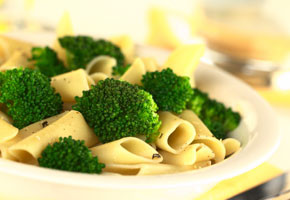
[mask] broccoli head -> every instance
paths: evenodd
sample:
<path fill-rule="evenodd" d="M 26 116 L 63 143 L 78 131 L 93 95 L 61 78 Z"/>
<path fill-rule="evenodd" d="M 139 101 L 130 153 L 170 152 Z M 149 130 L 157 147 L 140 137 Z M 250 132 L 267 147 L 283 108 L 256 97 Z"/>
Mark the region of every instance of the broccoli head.
<path fill-rule="evenodd" d="M 63 62 L 58 59 L 56 52 L 52 49 L 48 47 L 43 47 L 45 48 L 39 47 L 33 47 L 31 51 L 32 56 L 30 60 L 32 60 L 34 63 L 35 68 L 37 69 L 43 74 L 49 77 L 52 77 L 66 72 L 69 70 L 64 66 Z"/>
<path fill-rule="evenodd" d="M 129 64 L 125 66 L 118 65 L 113 67 L 112 70 L 112 75 L 115 76 L 121 76 L 129 69 L 131 65 Z"/>
<path fill-rule="evenodd" d="M 152 94 L 154 100 L 157 104 L 160 110 L 167 111 L 171 111 L 179 114 L 186 108 L 186 104 L 192 95 L 193 92 L 189 81 L 189 77 L 178 76 L 169 68 L 160 71 L 152 72 L 147 72 L 143 77 L 141 81 L 145 90 Z"/>
<path fill-rule="evenodd" d="M 17 69 L 9 70 L 0 74 L 0 103 L 4 104 L 9 114 L 12 118 L 14 122 L 14 126 L 20 129 L 24 127 L 33 123 L 52 116 L 59 114 L 62 110 L 62 105 L 61 96 L 58 94 L 56 94 L 54 88 L 51 87 L 50 83 L 50 79 L 38 71 L 39 70 L 25 69 Z"/>
<path fill-rule="evenodd" d="M 231 108 L 227 108 L 224 104 L 210 98 L 207 94 L 196 88 L 193 89 L 193 94 L 187 104 L 187 108 L 190 109 L 196 113 L 214 135 L 217 139 L 224 139 L 227 133 L 235 129 L 239 125 L 241 118 L 240 113 L 234 112 Z"/>
<path fill-rule="evenodd" d="M 88 63 L 95 57 L 97 56 L 104 55 L 110 56 L 116 59 L 118 67 L 119 66 L 123 66 L 124 64 L 124 56 L 119 47 L 115 45 L 109 41 L 103 40 L 104 39 L 95 40 L 91 37 L 87 36 L 66 36 L 58 39 L 61 45 L 64 49 L 66 49 L 68 65 L 70 69 L 74 70 L 80 68 L 85 68 Z"/>
<path fill-rule="evenodd" d="M 81 112 L 88 123 L 94 130 L 95 133 L 103 143 L 117 140 L 124 137 L 133 136 L 141 134 L 146 136 L 148 142 L 154 141 L 157 136 L 159 135 L 158 130 L 161 124 L 158 114 L 156 112 L 158 108 L 151 95 L 147 92 L 143 90 L 138 86 L 133 85 L 127 82 L 108 78 L 99 82 L 88 91 L 84 91 L 82 97 L 75 97 L 76 103 L 72 108 L 80 112 Z"/>
<path fill-rule="evenodd" d="M 59 138 L 59 142 L 56 142 L 52 145 L 49 144 L 43 151 L 40 158 L 38 160 L 40 166 L 43 167 L 62 170 L 67 171 L 87 173 L 95 173 L 100 174 L 102 170 L 105 166 L 103 163 L 99 163 L 97 157 L 93 157 L 91 152 L 86 145 L 85 147 L 84 141 L 75 140 L 70 136 L 67 138 Z"/>

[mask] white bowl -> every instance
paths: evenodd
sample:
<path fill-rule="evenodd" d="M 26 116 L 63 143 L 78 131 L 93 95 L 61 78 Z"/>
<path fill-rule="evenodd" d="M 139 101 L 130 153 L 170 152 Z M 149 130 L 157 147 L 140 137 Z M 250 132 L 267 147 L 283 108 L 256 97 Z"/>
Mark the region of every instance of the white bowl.
<path fill-rule="evenodd" d="M 66 172 L 42 168 L 0 159 L 0 199 L 57 199 L 61 200 L 66 199 L 74 200 L 85 199 L 104 199 L 133 200 L 164 199 L 168 200 L 175 199 L 192 199 L 207 191 L 222 180 L 236 176 L 254 168 L 268 159 L 278 146 L 280 137 L 275 114 L 267 103 L 253 90 L 248 86 L 230 75 L 211 65 L 201 62 L 195 75 L 196 77 L 197 86 L 211 94 L 209 95 L 215 97 L 228 105 L 238 106 L 242 113 L 243 119 L 241 125 L 230 135 L 242 141 L 242 150 L 224 161 L 209 167 L 198 170 L 175 174 L 147 176 L 112 176 L 94 175 Z M 153 56 L 162 62 L 168 55 L 168 51 L 150 47 L 138 47 L 138 54 L 144 56 Z"/>

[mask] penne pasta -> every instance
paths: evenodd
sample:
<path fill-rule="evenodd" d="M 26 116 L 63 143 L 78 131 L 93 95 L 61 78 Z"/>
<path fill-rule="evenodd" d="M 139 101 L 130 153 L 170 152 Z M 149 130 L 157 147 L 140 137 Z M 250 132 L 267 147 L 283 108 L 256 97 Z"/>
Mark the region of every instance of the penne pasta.
<path fill-rule="evenodd" d="M 66 137 L 71 136 L 77 140 L 84 140 L 86 145 L 90 147 L 97 144 L 98 140 L 92 129 L 88 126 L 86 122 L 81 113 L 73 110 L 68 112 L 61 117 L 53 123 L 40 130 L 17 143 L 13 145 L 9 148 L 10 153 L 20 161 L 27 163 L 36 164 L 39 157 L 40 157 L 41 153 L 46 146 L 55 142 L 58 141 L 59 137 Z"/>
<path fill-rule="evenodd" d="M 158 70 L 158 64 L 155 58 L 149 57 L 144 57 L 140 59 L 143 61 L 143 62 L 145 66 L 146 72 L 153 72 Z"/>
<path fill-rule="evenodd" d="M 30 56 L 31 52 L 31 49 L 34 45 L 30 43 L 19 40 L 2 35 L 0 35 L 0 63 L 3 63 L 8 60 L 9 57 L 16 51 L 20 51 Z"/>
<path fill-rule="evenodd" d="M 206 145 L 197 143 L 198 144 L 194 144 L 190 145 L 184 150 L 178 154 L 173 154 L 166 151 L 160 150 L 159 152 L 163 157 L 163 163 L 175 165 L 192 165 L 198 162 L 211 160 L 215 156 L 211 149 L 208 147 Z"/>
<path fill-rule="evenodd" d="M 116 59 L 109 56 L 101 55 L 96 57 L 89 62 L 86 67 L 86 71 L 89 75 L 97 72 L 106 74 L 109 78 L 111 76 L 112 72 L 112 68 L 117 65 L 117 63 Z"/>
<path fill-rule="evenodd" d="M 44 126 L 51 124 L 67 113 L 68 112 L 64 112 L 64 113 L 48 118 L 32 124 L 24 128 L 18 131 L 20 132 L 13 138 L 8 141 L 1 143 L 0 144 L 0 150 L 2 157 L 2 158 L 12 160 L 17 160 L 8 150 L 10 147 L 11 146 L 19 142 L 25 138 L 33 134 L 42 129 L 43 129 Z"/>
<path fill-rule="evenodd" d="M 159 129 L 160 135 L 156 140 L 156 146 L 161 149 L 174 154 L 177 154 L 184 150 L 189 144 L 191 144 L 195 137 L 196 131 L 195 133 L 195 128 L 188 122 L 176 116 L 169 112 L 163 112 L 163 111 L 158 113 L 159 115 L 159 119 L 160 119 L 162 123 Z"/>
<path fill-rule="evenodd" d="M 139 58 L 137 58 L 133 63 L 129 69 L 121 76 L 120 80 L 123 80 L 128 82 L 132 84 L 136 84 L 141 85 L 141 81 L 142 77 L 146 72 L 146 70 L 143 61 Z"/>
<path fill-rule="evenodd" d="M 73 27 L 72 24 L 70 16 L 68 12 L 65 12 L 60 20 L 56 29 L 56 38 L 53 45 L 53 49 L 55 50 L 57 54 L 59 59 L 63 61 L 63 63 L 67 66 L 66 50 L 63 48 L 61 46 L 58 40 L 58 38 L 66 36 L 70 36 L 74 35 Z"/>
<path fill-rule="evenodd" d="M 225 147 L 221 141 L 214 137 L 204 136 L 198 136 L 193 142 L 194 144 L 198 143 L 202 143 L 209 147 L 213 152 L 214 152 L 215 156 L 213 159 L 215 162 L 216 163 L 220 162 L 225 159 L 226 152 Z"/>
<path fill-rule="evenodd" d="M 193 74 L 201 57 L 202 57 L 205 51 L 205 45 L 203 44 L 191 44 L 189 45 L 183 45 L 179 47 L 170 54 L 167 60 L 164 64 L 161 69 L 170 68 L 178 75 L 181 76 L 186 76 L 190 77 L 191 86 L 195 88 L 195 83 Z"/>
<path fill-rule="evenodd" d="M 110 76 L 105 75 L 107 74 L 97 72 L 90 75 L 90 76 L 94 81 L 96 85 L 100 80 L 104 80 Z"/>
<path fill-rule="evenodd" d="M 149 175 L 168 174 L 182 172 L 195 169 L 194 168 L 194 166 L 178 166 L 166 164 L 141 164 L 131 165 L 111 164 L 107 164 L 105 168 L 104 167 L 104 172 L 117 173 L 123 175 L 138 175 L 140 176 L 145 175 Z"/>
<path fill-rule="evenodd" d="M 13 138 L 17 135 L 18 131 L 19 131 L 18 128 L 15 127 L 6 121 L 2 119 L 0 119 L 0 143 L 6 142 L 7 141 Z"/>
<path fill-rule="evenodd" d="M 0 66 L 0 71 L 4 71 L 9 70 L 16 68 L 23 67 L 27 67 L 29 65 L 28 58 L 29 58 L 27 54 L 24 52 L 23 52 L 16 50 L 11 56 L 7 61 Z"/>
<path fill-rule="evenodd" d="M 199 169 L 213 165 L 211 164 L 213 163 L 209 160 L 207 161 L 203 161 L 195 163 L 193 166 L 194 169 Z"/>
<path fill-rule="evenodd" d="M 208 136 L 213 137 L 213 135 L 210 131 L 206 126 L 193 111 L 189 110 L 185 110 L 178 116 L 181 118 L 189 122 L 195 127 L 196 133 L 196 137 L 204 136 Z"/>
<path fill-rule="evenodd" d="M 86 72 L 82 69 L 78 69 L 78 70 L 73 71 L 56 76 L 52 77 L 51 82 L 52 87 L 55 88 L 56 92 L 60 94 L 64 102 L 75 102 L 75 96 L 77 96 L 81 97 L 83 91 L 88 90 L 90 89 L 90 85 L 87 77 L 88 77 Z"/>
<path fill-rule="evenodd" d="M 108 164 L 129 164 L 150 163 L 160 163 L 163 159 L 162 157 L 157 151 L 144 141 L 134 137 L 126 137 L 121 139 L 108 143 L 96 146 L 91 149 L 93 156 L 98 156 L 99 161 Z"/>
<path fill-rule="evenodd" d="M 110 38 L 110 41 L 114 44 L 118 46 L 121 50 L 125 57 L 125 60 L 127 64 L 132 63 L 134 59 L 135 46 L 133 41 L 131 37 L 127 35 L 121 35 L 123 36 L 118 36 Z"/>
<path fill-rule="evenodd" d="M 237 140 L 233 138 L 227 138 L 222 141 L 225 147 L 226 151 L 226 156 L 232 155 L 233 154 L 239 150 L 241 145 L 241 143 Z"/>

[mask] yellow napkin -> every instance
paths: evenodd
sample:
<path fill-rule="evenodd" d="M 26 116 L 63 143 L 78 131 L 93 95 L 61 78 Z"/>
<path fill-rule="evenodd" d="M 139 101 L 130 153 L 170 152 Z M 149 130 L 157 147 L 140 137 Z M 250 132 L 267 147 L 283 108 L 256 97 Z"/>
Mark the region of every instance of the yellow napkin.
<path fill-rule="evenodd" d="M 195 200 L 222 200 L 230 198 L 247 190 L 265 182 L 283 173 L 283 171 L 276 167 L 266 162 L 252 170 L 243 174 L 230 179 L 225 180 L 219 183 L 213 188 L 209 191 L 198 198 Z"/>

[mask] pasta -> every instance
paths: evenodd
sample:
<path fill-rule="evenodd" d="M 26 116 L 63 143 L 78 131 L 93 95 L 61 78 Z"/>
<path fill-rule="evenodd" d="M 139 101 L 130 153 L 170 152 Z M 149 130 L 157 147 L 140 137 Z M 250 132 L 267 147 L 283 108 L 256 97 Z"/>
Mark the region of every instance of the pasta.
<path fill-rule="evenodd" d="M 160 129 L 159 128 L 160 135 L 156 140 L 156 146 L 159 148 L 171 153 L 176 154 L 180 153 L 183 150 L 194 140 L 195 136 L 195 130 L 193 126 L 188 122 L 177 117 L 169 112 L 159 112 L 159 116 L 162 123 Z"/>
<path fill-rule="evenodd" d="M 153 148 L 149 144 L 137 138 L 131 137 L 127 137 L 108 143 L 104 144 L 91 148 L 92 154 L 98 156 L 99 160 L 102 162 L 110 164 L 130 164 L 151 163 L 158 163 L 163 160 L 162 156 Z"/>
<path fill-rule="evenodd" d="M 83 97 L 83 91 L 89 90 L 100 81 L 109 78 L 120 79 L 119 83 L 129 82 L 133 85 L 126 83 L 128 87 L 135 87 L 133 92 L 143 89 L 149 92 L 141 82 L 142 78 L 148 72 L 160 71 L 168 67 L 178 76 L 190 76 L 190 83 L 193 88 L 195 83 L 192 75 L 204 50 L 203 45 L 186 45 L 180 47 L 172 53 L 164 64 L 160 66 L 154 58 L 148 57 L 140 58 L 135 56 L 135 45 L 129 36 L 113 37 L 110 41 L 118 46 L 124 55 L 126 64 L 131 64 L 126 72 L 120 77 L 112 76 L 113 67 L 117 65 L 118 58 L 102 54 L 98 55 L 87 63 L 84 69 L 79 69 L 68 72 L 52 77 L 50 84 L 61 96 L 63 103 L 62 113 L 29 125 L 20 130 L 12 125 L 13 121 L 10 117 L 5 106 L 0 105 L 0 150 L 2 158 L 35 165 L 41 165 L 42 152 L 49 144 L 53 144 L 62 138 L 71 136 L 75 140 L 83 140 L 89 156 L 97 157 L 98 161 L 105 164 L 104 171 L 106 175 L 118 174 L 123 175 L 152 175 L 176 173 L 203 168 L 222 161 L 241 149 L 241 143 L 234 138 L 218 139 L 213 135 L 209 129 L 194 112 L 183 108 L 183 112 L 176 113 L 156 109 L 152 111 L 156 117 L 158 126 L 148 135 L 144 134 L 147 124 L 133 134 L 134 137 L 123 137 L 128 133 L 120 132 L 120 137 L 108 141 L 102 140 L 102 135 L 98 135 L 96 127 L 91 124 L 84 112 L 76 111 L 78 105 L 74 97 Z M 4 72 L 13 68 L 26 67 L 33 68 L 33 63 L 29 61 L 32 44 L 0 36 L 0 71 Z M 110 99 L 107 105 L 100 103 L 93 104 L 106 109 L 111 109 L 111 105 L 115 106 L 118 112 L 112 114 L 106 111 L 100 118 L 114 119 L 119 115 L 123 117 L 121 110 L 128 105 L 122 105 L 114 99 Z M 57 37 L 74 34 L 69 16 L 66 12 L 57 29 Z M 56 39 L 53 47 L 60 59 L 68 66 L 65 51 Z M 153 103 L 161 109 L 153 93 L 140 91 L 147 94 Z M 148 114 L 140 113 L 143 96 L 139 102 L 136 116 L 141 117 Z M 114 131 L 125 127 L 121 125 L 118 127 L 112 126 L 107 129 L 116 135 Z M 93 96 L 93 100 L 110 93 L 106 91 Z M 134 122 L 128 123 L 128 132 L 135 130 L 129 125 L 136 124 L 134 117 Z M 124 97 L 124 93 L 120 89 L 118 95 Z M 131 117 L 126 114 L 124 118 Z M 92 101 L 88 101 L 84 104 L 88 104 Z M 153 139 L 148 136 L 154 135 Z M 113 85 L 109 85 L 110 90 Z"/>
<path fill-rule="evenodd" d="M 159 151 L 161 155 L 162 155 L 164 159 L 163 163 L 177 165 L 192 165 L 196 163 L 204 161 L 208 161 L 214 158 L 216 156 L 215 155 L 211 149 L 202 143 L 196 143 L 198 144 L 194 144 L 190 145 L 184 150 L 178 154 L 173 154 L 166 151 Z"/>
<path fill-rule="evenodd" d="M 116 66 L 117 64 L 116 58 L 115 60 L 114 58 L 107 56 L 98 56 L 88 63 L 86 67 L 86 72 L 90 75 L 97 72 L 102 73 L 110 77 L 112 73 L 112 67 Z"/>
<path fill-rule="evenodd" d="M 137 58 L 133 63 L 131 67 L 126 71 L 120 79 L 128 82 L 132 84 L 136 84 L 141 85 L 142 74 L 143 76 L 146 72 L 146 70 L 143 61 L 139 58 Z"/>
<path fill-rule="evenodd" d="M 226 138 L 228 139 L 225 139 L 222 141 L 225 147 L 226 151 L 226 156 L 228 156 L 238 151 L 239 150 L 241 145 L 239 141 L 235 139 L 231 138 Z"/>
<path fill-rule="evenodd" d="M 93 132 L 93 130 L 89 127 L 80 113 L 76 111 L 69 111 L 56 121 L 42 129 L 31 135 L 17 143 L 8 148 L 12 155 L 22 162 L 35 163 L 37 158 L 39 158 L 42 151 L 48 144 L 52 143 L 57 141 L 59 137 L 63 137 L 72 135 L 74 138 L 84 140 L 87 146 L 92 146 L 96 144 L 98 140 Z"/>
<path fill-rule="evenodd" d="M 7 61 L 0 66 L 0 71 L 4 71 L 12 69 L 17 68 L 20 66 L 23 67 L 27 67 L 29 63 L 28 60 L 28 55 L 24 52 L 23 52 L 16 50 L 9 58 Z"/>
<path fill-rule="evenodd" d="M 56 92 L 60 93 L 61 97 L 64 102 L 74 102 L 75 100 L 75 96 L 82 96 L 82 92 L 86 90 L 89 90 L 90 86 L 86 72 L 82 69 L 79 69 L 74 71 L 66 73 L 53 77 L 52 76 L 51 83 L 52 87 L 56 88 Z"/>
<path fill-rule="evenodd" d="M 0 143 L 4 142 L 11 139 L 17 135 L 18 131 L 18 129 L 3 119 L 0 119 Z"/>

